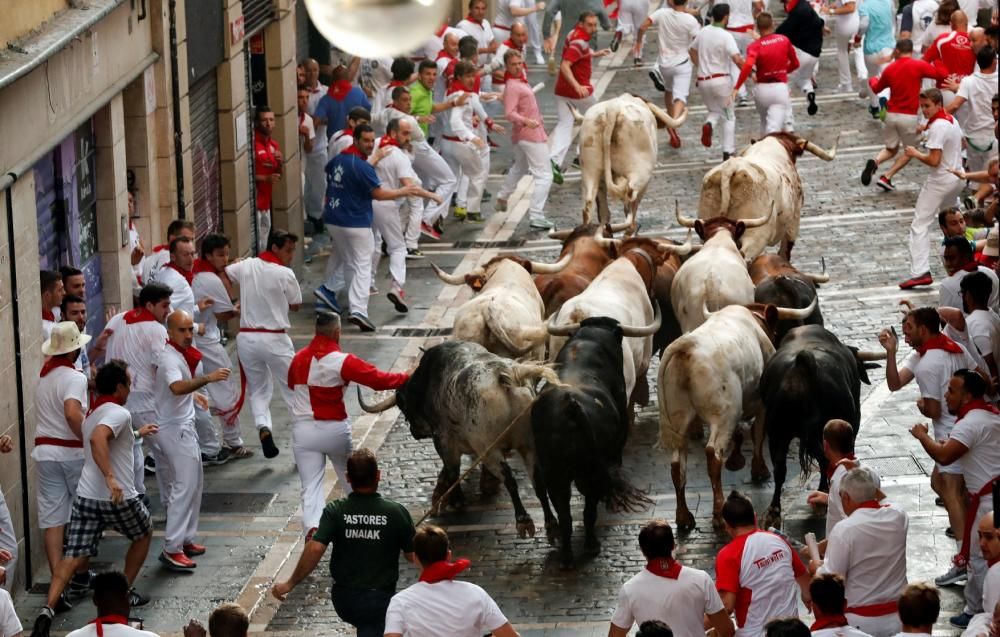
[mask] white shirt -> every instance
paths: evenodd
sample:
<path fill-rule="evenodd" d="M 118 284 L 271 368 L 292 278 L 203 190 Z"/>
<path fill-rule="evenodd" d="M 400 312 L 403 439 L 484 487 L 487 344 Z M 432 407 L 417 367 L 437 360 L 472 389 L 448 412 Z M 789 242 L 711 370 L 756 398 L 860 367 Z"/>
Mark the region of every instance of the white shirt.
<path fill-rule="evenodd" d="M 940 416 L 932 421 L 934 438 L 938 441 L 945 441 L 949 436 L 954 426 L 955 416 L 949 413 L 944 402 L 944 393 L 954 372 L 960 369 L 976 369 L 976 362 L 963 347 L 961 353 L 951 353 L 938 349 L 930 349 L 922 358 L 918 352 L 914 351 L 903 361 L 901 367 L 908 369 L 912 372 L 920 390 L 921 397 L 938 401 L 941 406 Z"/>
<path fill-rule="evenodd" d="M 184 425 L 193 425 L 195 417 L 194 392 L 177 396 L 170 390 L 170 385 L 176 382 L 186 381 L 202 373 L 202 366 L 199 362 L 193 375 L 183 356 L 174 346 L 168 344 L 160 354 L 156 369 L 154 394 L 156 402 L 156 410 L 157 424 L 161 427 L 176 427 Z"/>
<path fill-rule="evenodd" d="M 914 58 L 921 52 L 925 31 L 934 23 L 936 13 L 939 7 L 939 0 L 915 0 L 912 5 L 912 16 L 913 22 L 911 34 L 912 41 L 914 45 Z"/>
<path fill-rule="evenodd" d="M 870 635 L 850 625 L 841 627 L 823 629 L 811 632 L 812 637 L 871 637 Z M 909 635 L 906 637 L 914 637 L 913 635 Z"/>
<path fill-rule="evenodd" d="M 413 169 L 410 159 L 401 148 L 390 146 L 391 151 L 374 166 L 376 174 L 384 187 L 391 189 L 397 189 L 401 187 L 402 179 L 407 178 L 416 181 L 420 181 Z M 376 204 L 388 203 L 394 207 L 398 207 L 397 201 L 388 201 L 386 202 L 372 202 Z"/>
<path fill-rule="evenodd" d="M 494 40 L 494 34 L 489 22 L 485 19 L 480 23 L 476 23 L 464 18 L 456 24 L 456 28 L 464 32 L 465 35 L 470 35 L 476 38 L 478 44 L 478 48 L 483 49 L 489 47 Z M 478 62 L 481 66 L 489 63 L 492 54 L 483 53 L 479 55 Z"/>
<path fill-rule="evenodd" d="M 704 615 L 715 613 L 725 608 L 710 576 L 702 570 L 683 566 L 677 579 L 662 577 L 644 569 L 624 583 L 619 593 L 617 605 L 611 620 L 613 624 L 628 631 L 632 626 L 650 620 L 660 620 L 670 625 L 676 635 L 704 635 Z"/>
<path fill-rule="evenodd" d="M 42 320 L 43 342 L 50 339 L 51 333 L 57 322 L 48 320 L 43 318 Z"/>
<path fill-rule="evenodd" d="M 10 594 L 7 590 L 0 589 L 0 637 L 12 637 L 22 632 L 23 628 L 16 613 Z"/>
<path fill-rule="evenodd" d="M 939 291 L 939 306 L 963 309 L 960 286 L 961 281 L 970 272 L 959 270 L 942 281 Z M 996 313 L 1000 307 L 1000 280 L 992 269 L 979 265 L 976 269 L 990 278 L 992 286 L 989 301 L 990 308 Z"/>
<path fill-rule="evenodd" d="M 314 89 L 309 89 L 309 94 L 307 104 L 307 112 L 313 117 L 321 98 L 328 93 L 328 87 L 318 82 Z M 326 123 L 318 124 L 314 122 L 315 130 L 318 139 L 322 140 L 326 139 Z M 314 145 L 314 153 L 317 153 L 317 147 L 322 147 L 322 143 Z"/>
<path fill-rule="evenodd" d="M 35 399 L 36 409 L 36 437 L 46 437 L 72 441 L 79 440 L 67 423 L 64 410 L 64 403 L 68 400 L 78 400 L 85 415 L 88 408 L 88 383 L 87 376 L 76 368 L 59 367 L 52 369 L 45 377 L 40 377 L 36 389 Z M 37 461 L 69 461 L 83 459 L 83 448 L 71 448 L 45 444 L 35 446 L 30 456 Z"/>
<path fill-rule="evenodd" d="M 840 485 L 843 478 L 849 471 L 843 464 L 838 464 L 835 469 L 830 479 L 828 497 L 825 537 L 829 538 L 833 528 L 839 522 L 847 517 L 840 497 Z"/>
<path fill-rule="evenodd" d="M 987 75 L 980 70 L 973 74 L 965 77 L 961 81 L 956 95 L 965 99 L 969 107 L 964 119 L 965 134 L 970 138 L 978 140 L 985 139 L 995 144 L 994 131 L 995 124 L 992 116 L 991 103 L 993 95 L 997 93 L 998 79 L 997 71 Z"/>
<path fill-rule="evenodd" d="M 316 134 L 314 121 L 311 115 L 307 113 L 300 113 L 300 125 L 304 125 L 307 130 L 305 137 L 306 139 L 314 142 L 312 150 L 309 154 L 315 154 L 318 147 L 322 148 L 322 144 L 316 142 Z M 304 141 L 301 135 L 299 136 L 300 144 L 300 150 L 305 156 L 304 145 Z"/>
<path fill-rule="evenodd" d="M 988 612 L 992 612 L 1000 601 L 1000 561 L 989 568 L 984 579 L 983 590 L 983 608 Z"/>
<path fill-rule="evenodd" d="M 754 24 L 753 9 L 752 0 L 733 0 L 729 3 L 730 9 L 730 13 L 729 20 L 727 24 L 729 29 L 734 29 Z"/>
<path fill-rule="evenodd" d="M 699 21 L 690 14 L 667 7 L 659 9 L 649 16 L 652 24 L 658 28 L 659 51 L 658 64 L 665 67 L 676 66 L 686 62 L 689 58 L 689 50 L 700 29 Z"/>
<path fill-rule="evenodd" d="M 393 58 L 372 58 L 363 60 L 360 66 L 361 84 L 367 86 L 372 93 L 370 114 L 374 115 L 382 110 L 388 102 L 384 98 L 385 90 L 392 78 L 391 66 L 393 62 Z"/>
<path fill-rule="evenodd" d="M 111 497 L 103 474 L 94 461 L 90 441 L 91 435 L 100 424 L 111 429 L 113 437 L 109 442 L 109 459 L 113 475 L 120 486 L 126 499 L 134 498 L 138 495 L 136 490 L 133 452 L 134 440 L 131 415 L 127 409 L 114 403 L 106 403 L 97 407 L 85 420 L 82 428 L 84 441 L 85 461 L 77 489 L 77 496 L 95 500 L 110 501 Z"/>
<path fill-rule="evenodd" d="M 456 137 L 465 142 L 471 142 L 473 138 L 478 136 L 476 130 L 473 126 L 473 116 L 476 112 L 475 103 L 478 102 L 478 95 L 469 92 L 470 99 L 463 105 L 457 105 L 449 110 L 448 114 L 446 132 L 450 136 Z M 456 92 L 449 97 L 456 99 L 462 93 Z"/>
<path fill-rule="evenodd" d="M 226 273 L 232 281 L 240 285 L 241 305 L 240 326 L 246 328 L 288 329 L 290 325 L 288 314 L 290 305 L 298 305 L 302 303 L 301 290 L 293 271 L 285 266 L 266 262 L 259 258 L 251 258 L 226 266 Z"/>
<path fill-rule="evenodd" d="M 399 633 L 406 637 L 480 637 L 504 626 L 508 621 L 492 598 L 479 586 L 467 582 L 451 580 L 432 584 L 418 582 L 393 596 L 386 611 L 385 633 Z"/>
<path fill-rule="evenodd" d="M 962 169 L 962 160 L 961 153 L 963 132 L 956 119 L 950 122 L 944 119 L 937 119 L 929 126 L 926 146 L 928 150 L 940 149 L 942 153 L 939 165 L 931 169 L 928 179 L 936 182 L 945 183 L 957 182 L 959 178 L 950 173 L 947 169 Z"/>
<path fill-rule="evenodd" d="M 140 263 L 141 267 L 142 280 L 144 284 L 154 280 L 158 271 L 169 261 L 170 257 L 169 249 L 165 247 L 158 250 L 154 249 L 151 253 L 145 255 Z"/>
<path fill-rule="evenodd" d="M 988 354 L 992 354 L 994 361 L 1000 366 L 1000 318 L 994 312 L 987 310 L 975 310 L 965 317 L 968 339 L 983 358 Z"/>
<path fill-rule="evenodd" d="M 901 509 L 892 505 L 884 505 L 877 508 L 860 508 L 836 525 L 827 539 L 827 548 L 824 561 L 819 573 L 839 573 L 845 579 L 845 594 L 848 608 L 896 601 L 907 584 L 906 571 L 906 538 L 908 527 L 908 515 Z"/>
<path fill-rule="evenodd" d="M 696 49 L 698 54 L 698 77 L 709 77 L 719 74 L 729 75 L 732 64 L 732 56 L 740 54 L 734 36 L 724 29 L 716 26 L 710 26 L 700 30 L 694 41 L 692 48 Z"/>
<path fill-rule="evenodd" d="M 167 332 L 163 325 L 154 321 L 145 321 L 129 324 L 125 320 L 126 312 L 113 316 L 105 328 L 113 333 L 107 341 L 106 360 L 120 359 L 128 363 L 132 384 L 127 406 L 137 412 L 156 411 L 153 395 L 155 364 L 167 341 Z"/>
<path fill-rule="evenodd" d="M 104 637 L 159 637 L 158 634 L 148 631 L 136 629 L 129 626 L 118 624 L 102 624 Z M 96 626 L 91 623 L 84 627 L 70 633 L 65 637 L 97 637 Z"/>
<path fill-rule="evenodd" d="M 426 137 L 423 131 L 420 127 L 415 117 L 407 113 L 398 110 L 390 103 L 373 120 L 378 126 L 380 130 L 384 131 L 388 123 L 395 119 L 401 119 L 409 122 L 411 131 L 411 145 L 426 144 Z"/>
<path fill-rule="evenodd" d="M 212 272 L 199 272 L 193 277 L 192 290 L 195 296 L 200 299 L 210 298 L 214 303 L 198 314 L 198 322 L 206 327 L 204 335 L 195 334 L 195 344 L 212 344 L 221 342 L 221 333 L 218 326 L 217 314 L 234 311 L 234 306 L 221 278 L 224 274 L 218 275 Z"/>
<path fill-rule="evenodd" d="M 353 144 L 353 136 L 344 133 L 342 128 L 342 130 L 337 131 L 330 136 L 327 147 L 327 161 L 331 160 L 338 155 L 344 150 Z"/>
<path fill-rule="evenodd" d="M 497 0 L 495 6 L 494 23 L 494 27 L 505 27 L 505 33 L 509 33 L 510 27 L 515 24 L 525 23 L 523 17 L 515 17 L 511 12 L 511 7 L 524 8 L 529 8 L 523 0 Z"/>
<path fill-rule="evenodd" d="M 193 320 L 197 320 L 197 307 L 194 293 L 186 278 L 182 274 L 172 267 L 163 266 L 155 275 L 153 281 L 160 283 L 169 287 L 172 292 L 170 299 L 171 311 L 182 310 L 188 313 Z M 195 329 L 196 333 L 199 327 L 196 323 Z"/>
<path fill-rule="evenodd" d="M 974 409 L 966 414 L 957 424 L 951 433 L 950 438 L 959 442 L 969 450 L 961 457 L 966 490 L 972 493 L 977 493 L 1000 474 L 1000 416 L 981 409 Z M 976 515 L 971 510 L 968 515 Z"/>

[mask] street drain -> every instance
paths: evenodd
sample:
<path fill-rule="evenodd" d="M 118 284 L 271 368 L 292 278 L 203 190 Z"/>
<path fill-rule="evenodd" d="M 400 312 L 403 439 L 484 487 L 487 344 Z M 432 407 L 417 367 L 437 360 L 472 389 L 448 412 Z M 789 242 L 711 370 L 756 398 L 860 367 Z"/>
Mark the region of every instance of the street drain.
<path fill-rule="evenodd" d="M 524 246 L 527 241 L 523 239 L 510 239 L 512 240 L 492 241 L 457 241 L 452 244 L 452 248 L 457 250 L 462 249 L 493 249 L 516 248 Z"/>
<path fill-rule="evenodd" d="M 926 475 L 925 471 L 917 461 L 911 456 L 897 456 L 893 457 L 884 457 L 868 458 L 863 461 L 863 464 L 872 468 L 881 476 L 885 477 L 896 476 L 919 475 Z"/>
<path fill-rule="evenodd" d="M 244 514 L 248 513 L 257 514 L 264 512 L 275 498 L 277 494 L 267 493 L 205 493 L 202 497 L 201 512 L 206 513 L 226 514 L 233 513 Z"/>
<path fill-rule="evenodd" d="M 452 332 L 452 328 L 412 328 L 404 327 L 393 330 L 393 336 L 398 337 L 425 337 L 450 336 Z"/>

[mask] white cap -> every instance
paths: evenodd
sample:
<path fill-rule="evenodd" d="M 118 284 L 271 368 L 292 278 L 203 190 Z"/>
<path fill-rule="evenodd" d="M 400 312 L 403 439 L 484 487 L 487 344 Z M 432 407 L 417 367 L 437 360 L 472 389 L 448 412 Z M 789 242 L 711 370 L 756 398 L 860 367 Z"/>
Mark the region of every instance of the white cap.
<path fill-rule="evenodd" d="M 91 340 L 91 336 L 80 333 L 78 327 L 74 321 L 62 321 L 53 327 L 49 339 L 42 344 L 42 353 L 48 356 L 53 356 L 60 355 L 79 350 Z"/>

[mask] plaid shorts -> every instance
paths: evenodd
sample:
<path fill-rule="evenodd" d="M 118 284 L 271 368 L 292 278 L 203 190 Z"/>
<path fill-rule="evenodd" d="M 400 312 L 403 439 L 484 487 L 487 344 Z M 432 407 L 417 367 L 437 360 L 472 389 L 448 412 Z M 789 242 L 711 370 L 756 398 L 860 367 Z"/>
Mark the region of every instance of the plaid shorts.
<path fill-rule="evenodd" d="M 152 533 L 151 516 L 139 496 L 126 500 L 118 506 L 110 501 L 89 499 L 77 496 L 73 504 L 70 521 L 66 528 L 64 556 L 69 557 L 98 556 L 98 543 L 105 528 L 111 528 L 126 537 L 132 542 Z"/>

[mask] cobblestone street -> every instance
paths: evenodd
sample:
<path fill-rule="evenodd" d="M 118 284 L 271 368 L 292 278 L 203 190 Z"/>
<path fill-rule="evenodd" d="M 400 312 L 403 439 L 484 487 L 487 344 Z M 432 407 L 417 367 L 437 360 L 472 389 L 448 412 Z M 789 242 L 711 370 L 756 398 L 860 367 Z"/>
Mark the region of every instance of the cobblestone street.
<path fill-rule="evenodd" d="M 794 94 L 796 131 L 827 149 L 840 137 L 836 161 L 827 164 L 808 154 L 798 161 L 807 200 L 792 262 L 802 271 L 819 272 L 823 261 L 832 280 L 819 291 L 824 323 L 847 344 L 876 351 L 878 329 L 900 320 L 897 302 L 906 297 L 918 304 L 937 301 L 937 285 L 915 294 L 902 294 L 896 285 L 909 272 L 906 238 L 912 207 L 927 169 L 915 161 L 896 178 L 897 191 L 888 194 L 861 186 L 858 178 L 866 160 L 881 146 L 878 122 L 871 119 L 858 96 L 831 92 L 837 81 L 832 47 L 823 51 L 817 117 L 806 116 L 804 99 Z M 655 361 L 650 376 L 652 403 L 640 413 L 625 452 L 625 472 L 656 504 L 646 513 L 615 515 L 599 510 L 598 525 L 603 552 L 595 559 L 580 558 L 582 499 L 574 498 L 578 569 L 564 572 L 544 537 L 541 511 L 519 458 L 511 463 L 539 532 L 537 538 L 518 539 L 508 494 L 482 499 L 475 470 L 464 485 L 469 502 L 464 511 L 429 520 L 448 530 L 455 555 L 473 560 L 463 577 L 486 588 L 523 637 L 605 636 L 620 585 L 644 565 L 635 536 L 649 517 L 674 518 L 675 501 L 667 454 L 654 446 L 658 433 Z M 271 581 L 289 574 L 302 549 L 298 483 L 284 404 L 276 394 L 273 405 L 280 456 L 270 461 L 260 456 L 207 470 L 201 529 L 209 551 L 191 576 L 168 574 L 150 557 L 136 585 L 154 600 L 140 611 L 149 630 L 176 635 L 190 616 L 203 620 L 218 602 L 235 599 L 253 611 L 251 634 L 275 637 L 353 635 L 337 618 L 329 599 L 330 580 L 325 562 L 281 604 L 268 595 Z M 344 348 L 383 367 L 406 370 L 424 347 L 440 342 L 456 307 L 471 294 L 468 289 L 443 286 L 430 269 L 430 260 L 450 271 L 464 270 L 504 249 L 523 252 L 534 259 L 553 260 L 560 246 L 527 226 L 526 201 L 514 206 L 506 215 L 492 214 L 483 225 L 448 226 L 443 243 L 426 243 L 427 260 L 408 261 L 410 314 L 397 316 L 382 295 L 372 298 L 371 316 L 380 330 L 366 337 L 345 326 Z M 954 543 L 943 534 L 948 522 L 943 508 L 935 507 L 928 476 L 932 464 L 907 430 L 918 418 L 915 387 L 890 395 L 881 369 L 870 371 L 871 385 L 862 385 L 862 422 L 857 455 L 882 473 L 884 490 L 909 513 L 908 566 L 910 581 L 929 580 L 947 570 Z M 416 442 L 395 409 L 378 416 L 363 415 L 351 390 L 348 405 L 354 419 L 354 445 L 377 448 L 383 476 L 381 494 L 406 504 L 416 521 L 427 511 L 440 463 L 430 441 Z M 696 211 L 701 176 L 721 159 L 720 147 L 704 148 L 697 140 L 706 110 L 692 86 L 690 114 L 680 131 L 684 146 L 673 150 L 661 134 L 660 163 L 640 210 L 641 232 L 684 238 L 673 217 L 675 199 L 690 216 Z M 696 530 L 680 538 L 678 556 L 684 564 L 713 572 L 715 554 L 727 541 L 711 529 L 711 494 L 701 442 L 694 441 L 689 458 L 687 498 L 699 524 Z M 819 483 L 817 473 L 798 478 L 797 447 L 792 448 L 783 500 L 785 532 L 799 540 L 809 530 L 822 534 L 823 522 L 805 504 L 805 495 Z M 629 91 L 661 101 L 647 77 L 649 67 L 629 67 L 630 52 L 624 48 L 599 66 L 605 98 Z M 564 185 L 552 188 L 547 215 L 561 229 L 580 221 L 579 173 L 571 169 Z M 723 472 L 724 487 L 749 491 L 760 513 L 770 500 L 774 483 L 752 484 L 748 467 L 741 472 Z M 310 246 L 311 260 L 300 277 L 304 298 L 311 301 L 313 286 L 322 278 L 327 247 L 325 234 Z M 946 618 L 961 611 L 961 588 L 944 589 L 939 635 L 955 635 Z M 543 67 L 530 67 L 531 81 L 548 83 L 540 96 L 548 128 L 556 118 L 549 77 Z M 738 108 L 737 144 L 742 147 L 757 130 L 757 115 L 752 106 Z M 58 617 L 54 630 L 66 631 L 92 618 L 92 606 L 83 600 L 74 611 Z M 313 310 L 308 306 L 296 317 L 292 335 L 297 348 L 310 339 Z M 44 599 L 41 594 L 20 595 L 17 606 L 27 628 Z M 495 194 L 510 157 L 506 146 L 495 155 L 488 190 Z M 122 554 L 123 539 L 113 535 L 104 541 L 101 559 Z M 152 557 L 162 541 L 163 511 L 156 507 Z M 400 589 L 416 580 L 416 568 L 403 564 Z M 244 437 L 257 447 L 248 413 L 243 418 Z M 340 494 L 331 468 L 326 475 L 332 496 Z M 650 37 L 644 59 L 655 59 L 655 37 Z M 945 276 L 940 263 L 932 264 L 935 279 Z M 382 273 L 375 284 L 388 290 Z"/>

